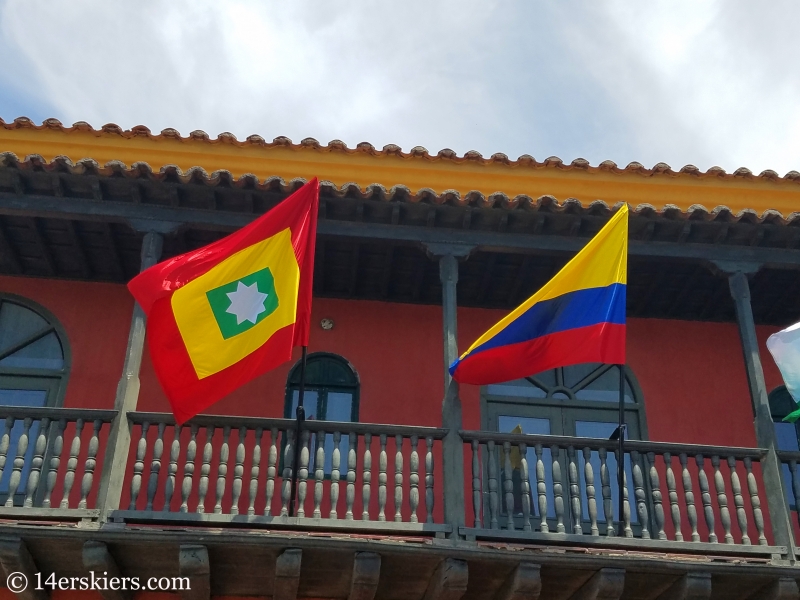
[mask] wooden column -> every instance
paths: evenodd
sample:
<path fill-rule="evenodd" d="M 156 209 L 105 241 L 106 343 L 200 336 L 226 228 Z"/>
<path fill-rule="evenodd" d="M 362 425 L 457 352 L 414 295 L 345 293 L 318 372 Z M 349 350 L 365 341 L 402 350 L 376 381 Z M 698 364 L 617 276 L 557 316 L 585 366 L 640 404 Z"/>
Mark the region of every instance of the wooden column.
<path fill-rule="evenodd" d="M 444 243 L 426 244 L 427 251 L 431 257 L 437 259 L 439 263 L 440 279 L 442 286 L 443 330 L 444 380 L 444 389 L 446 394 L 451 380 L 449 372 L 449 367 L 458 356 L 457 333 L 457 300 L 458 260 L 468 257 L 474 246 L 460 245 Z"/>
<path fill-rule="evenodd" d="M 458 385 L 450 376 L 449 367 L 458 356 L 457 335 L 457 301 L 458 259 L 467 257 L 474 247 L 449 244 L 427 244 L 428 252 L 439 261 L 443 311 L 443 345 L 445 396 L 442 407 L 442 427 L 449 430 L 442 442 L 443 461 L 444 513 L 445 522 L 453 527 L 451 539 L 459 539 L 459 527 L 464 526 L 465 518 L 463 444 L 458 433 L 462 426 L 462 411 Z"/>
<path fill-rule="evenodd" d="M 140 386 L 139 375 L 145 339 L 145 314 L 137 302 L 134 307 L 122 377 L 118 384 L 114 407 L 118 412 L 112 424 L 107 441 L 97 502 L 100 513 L 100 523 L 107 521 L 110 512 L 119 508 L 120 498 L 123 486 L 131 435 L 128 413 L 136 409 Z M 141 272 L 157 263 L 161 256 L 163 243 L 163 234 L 150 230 L 144 236 L 141 253 Z"/>
<path fill-rule="evenodd" d="M 795 545 L 789 510 L 784 493 L 780 461 L 777 456 L 777 445 L 760 355 L 752 310 L 748 276 L 757 272 L 760 265 L 753 265 L 736 263 L 730 264 L 717 262 L 717 266 L 727 273 L 732 298 L 734 300 L 748 383 L 755 416 L 755 427 L 757 442 L 761 448 L 767 449 L 767 454 L 762 463 L 762 471 L 775 544 L 788 547 L 789 560 L 795 561 Z"/>

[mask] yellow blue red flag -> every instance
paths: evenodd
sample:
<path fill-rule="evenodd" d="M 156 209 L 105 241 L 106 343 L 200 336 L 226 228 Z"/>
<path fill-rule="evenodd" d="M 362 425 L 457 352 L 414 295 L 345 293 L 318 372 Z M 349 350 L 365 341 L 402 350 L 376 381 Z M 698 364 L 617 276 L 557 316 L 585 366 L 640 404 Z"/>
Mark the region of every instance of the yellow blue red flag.
<path fill-rule="evenodd" d="M 558 273 L 541 289 L 484 334 L 450 366 L 450 373 L 457 382 L 484 385 L 522 378 L 553 368 L 589 362 L 625 364 L 627 257 L 628 235 L 628 207 L 624 204 L 594 238 Z"/>

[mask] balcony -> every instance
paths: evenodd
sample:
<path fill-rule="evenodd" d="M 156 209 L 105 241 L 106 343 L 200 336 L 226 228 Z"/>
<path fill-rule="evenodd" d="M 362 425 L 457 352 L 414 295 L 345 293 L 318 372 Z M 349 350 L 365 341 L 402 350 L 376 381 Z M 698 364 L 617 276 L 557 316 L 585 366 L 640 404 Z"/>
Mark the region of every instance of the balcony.
<path fill-rule="evenodd" d="M 761 465 L 768 450 L 627 440 L 622 532 L 620 537 L 616 478 L 617 442 L 600 439 L 471 431 L 456 432 L 463 447 L 465 480 L 452 480 L 459 470 L 443 471 L 442 445 L 447 429 L 362 423 L 306 421 L 298 444 L 295 420 L 203 415 L 180 427 L 169 413 L 128 413 L 131 439 L 123 472 L 108 472 L 105 486 L 101 475 L 114 410 L 0 407 L 0 480 L 4 501 L 0 514 L 4 519 L 66 521 L 106 527 L 124 523 L 212 526 L 246 526 L 285 529 L 391 533 L 476 540 L 494 540 L 763 557 L 767 559 L 787 559 L 788 548 L 775 544 L 765 514 L 765 490 Z M 785 482 L 796 498 L 800 495 L 796 453 L 783 453 L 792 480 Z M 461 508 L 456 520 L 445 520 L 444 508 L 450 488 L 457 493 Z M 299 451 L 296 515 L 290 509 L 294 452 Z"/>
<path fill-rule="evenodd" d="M 403 566 L 417 560 L 426 580 L 435 578 L 441 556 L 475 556 L 463 563 L 482 568 L 509 557 L 509 551 L 534 551 L 539 585 L 554 588 L 572 581 L 589 585 L 600 572 L 614 586 L 615 569 L 623 567 L 625 586 L 671 586 L 691 575 L 698 565 L 727 573 L 714 590 L 786 585 L 795 576 L 792 534 L 770 517 L 764 470 L 769 450 L 638 441 L 626 441 L 622 524 L 617 511 L 616 442 L 601 439 L 515 434 L 379 424 L 308 421 L 297 440 L 294 420 L 204 415 L 178 427 L 170 414 L 130 412 L 117 442 L 124 455 L 112 454 L 115 410 L 2 407 L 0 413 L 0 491 L 3 495 L 0 563 L 12 569 L 24 552 L 7 550 L 25 539 L 42 570 L 81 572 L 81 567 L 62 557 L 70 549 L 85 562 L 100 538 L 114 546 L 118 559 L 134 572 L 185 573 L 173 560 L 177 543 L 182 557 L 196 546 L 214 556 L 213 544 L 234 544 L 230 550 L 245 566 L 261 555 L 257 549 L 240 545 L 260 532 L 286 550 L 268 556 L 277 561 L 273 577 L 280 578 L 280 557 L 298 545 L 317 543 L 306 559 L 324 565 L 359 541 L 391 562 L 392 553 L 405 550 L 385 585 L 411 585 Z M 255 595 L 259 584 L 229 564 L 214 576 L 217 593 Z M 783 483 L 799 498 L 798 454 L 781 455 L 791 480 Z M 291 511 L 294 453 L 298 451 L 297 510 Z M 359 569 L 359 553 L 344 552 L 349 558 L 343 569 Z M 499 588 L 508 576 L 502 569 L 493 575 Z M 304 583 L 306 595 L 324 593 L 310 583 Z M 516 558 L 516 570 L 532 565 Z M 412 547 L 420 552 L 414 560 L 406 552 Z M 623 597 L 657 597 L 626 592 Z"/>

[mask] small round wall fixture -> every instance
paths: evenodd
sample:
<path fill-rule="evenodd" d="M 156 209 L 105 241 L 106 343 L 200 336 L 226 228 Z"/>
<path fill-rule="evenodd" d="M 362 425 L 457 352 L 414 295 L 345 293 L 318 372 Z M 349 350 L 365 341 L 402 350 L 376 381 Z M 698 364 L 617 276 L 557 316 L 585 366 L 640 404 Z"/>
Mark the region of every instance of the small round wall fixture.
<path fill-rule="evenodd" d="M 332 319 L 327 318 L 323 318 L 320 322 L 320 325 L 323 330 L 330 330 L 334 327 L 334 323 Z"/>

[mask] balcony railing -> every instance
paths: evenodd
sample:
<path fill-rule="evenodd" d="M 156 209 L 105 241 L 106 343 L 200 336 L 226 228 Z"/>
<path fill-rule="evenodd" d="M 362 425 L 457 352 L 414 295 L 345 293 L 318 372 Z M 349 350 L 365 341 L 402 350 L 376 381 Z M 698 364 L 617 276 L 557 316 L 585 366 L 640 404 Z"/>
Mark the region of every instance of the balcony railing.
<path fill-rule="evenodd" d="M 759 449 L 632 441 L 627 441 L 624 473 L 622 537 L 618 528 L 617 442 L 601 439 L 463 431 L 460 436 L 471 451 L 473 527 L 460 530 L 465 536 L 480 539 L 510 539 L 667 549 L 694 552 L 777 555 L 786 553 L 786 548 L 768 545 L 763 510 L 760 462 L 768 451 Z"/>
<path fill-rule="evenodd" d="M 321 421 L 306 421 L 297 444 L 294 420 L 212 416 L 199 416 L 183 427 L 176 426 L 171 414 L 130 413 L 133 430 L 133 463 L 126 473 L 124 497 L 129 497 L 126 509 L 111 512 L 112 520 L 134 522 L 225 522 L 283 527 L 445 533 L 451 529 L 435 517 L 435 492 L 440 442 L 446 431 L 434 428 Z M 296 515 L 290 509 L 294 453 L 299 450 L 296 496 Z M 389 469 L 390 454 L 394 468 Z"/>
<path fill-rule="evenodd" d="M 616 442 L 598 439 L 469 431 L 457 432 L 463 449 L 464 481 L 456 469 L 442 470 L 446 429 L 378 424 L 307 421 L 297 441 L 294 420 L 202 415 L 179 427 L 168 413 L 128 412 L 127 459 L 106 462 L 125 466 L 116 473 L 103 472 L 108 440 L 117 413 L 110 410 L 0 407 L 0 519 L 23 521 L 85 521 L 85 525 L 100 526 L 115 522 L 257 527 L 452 537 L 457 539 L 630 548 L 656 551 L 786 558 L 792 550 L 773 541 L 775 524 L 769 522 L 762 465 L 768 450 L 636 441 L 626 442 L 622 524 L 618 512 Z M 797 510 L 800 493 L 797 465 L 800 453 L 781 454 Z M 454 520 L 445 509 L 445 490 L 467 497 Z M 296 511 L 292 511 L 292 478 L 297 451 Z"/>

